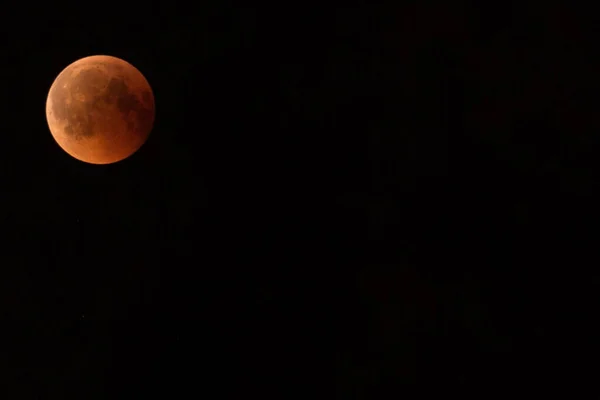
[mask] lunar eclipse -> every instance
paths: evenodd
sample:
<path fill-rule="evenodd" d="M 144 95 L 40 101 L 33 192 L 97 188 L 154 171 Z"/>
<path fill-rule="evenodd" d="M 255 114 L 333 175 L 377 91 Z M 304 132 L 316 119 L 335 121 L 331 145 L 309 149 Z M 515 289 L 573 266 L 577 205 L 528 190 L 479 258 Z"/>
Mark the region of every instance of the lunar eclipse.
<path fill-rule="evenodd" d="M 83 58 L 67 66 L 57 77 L 50 88 L 46 103 L 46 115 L 50 132 L 60 147 L 71 156 L 83 162 L 94 164 L 111 164 L 127 158 L 137 151 L 146 141 L 153 127 L 155 112 L 154 97 L 149 83 L 139 70 L 127 62 L 115 57 L 102 55 Z"/>

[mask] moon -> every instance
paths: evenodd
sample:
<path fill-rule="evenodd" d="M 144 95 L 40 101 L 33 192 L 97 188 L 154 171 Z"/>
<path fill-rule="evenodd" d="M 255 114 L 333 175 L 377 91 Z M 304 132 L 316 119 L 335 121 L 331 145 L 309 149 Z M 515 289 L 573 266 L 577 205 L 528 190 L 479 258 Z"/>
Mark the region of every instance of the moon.
<path fill-rule="evenodd" d="M 56 78 L 49 91 L 46 103 L 46 116 L 50 131 L 55 140 L 64 151 L 78 160 L 92 164 L 112 164 L 127 158 L 137 151 L 146 141 L 153 127 L 155 115 L 154 95 L 149 83 L 139 70 L 124 60 L 106 55 L 96 55 L 80 59 L 67 66 Z"/>

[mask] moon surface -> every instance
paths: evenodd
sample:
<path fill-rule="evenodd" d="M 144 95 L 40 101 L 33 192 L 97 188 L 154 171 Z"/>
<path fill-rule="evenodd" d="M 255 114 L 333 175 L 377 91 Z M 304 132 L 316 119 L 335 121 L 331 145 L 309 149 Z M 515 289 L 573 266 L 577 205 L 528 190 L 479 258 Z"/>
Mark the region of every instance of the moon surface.
<path fill-rule="evenodd" d="M 134 66 L 114 56 L 98 55 L 83 58 L 67 66 L 57 77 L 50 88 L 46 103 L 46 115 L 50 131 L 59 146 L 71 156 L 81 161 L 93 164 L 108 164 L 120 161 L 132 155 L 145 143 L 153 127 L 155 114 L 155 106 L 153 92 L 146 78 Z"/>

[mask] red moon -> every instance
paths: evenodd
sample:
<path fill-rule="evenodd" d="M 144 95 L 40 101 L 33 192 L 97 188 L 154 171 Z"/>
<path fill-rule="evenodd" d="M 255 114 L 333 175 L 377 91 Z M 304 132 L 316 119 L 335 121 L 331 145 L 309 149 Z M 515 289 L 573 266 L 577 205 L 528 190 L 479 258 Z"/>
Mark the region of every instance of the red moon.
<path fill-rule="evenodd" d="M 155 114 L 154 96 L 148 81 L 135 67 L 123 60 L 112 56 L 99 55 L 83 58 L 67 66 L 57 77 L 50 88 L 46 103 L 46 115 L 50 132 L 60 147 L 71 156 L 83 162 L 94 164 L 111 164 L 122 160 L 132 155 L 145 143 L 153 127 Z"/>

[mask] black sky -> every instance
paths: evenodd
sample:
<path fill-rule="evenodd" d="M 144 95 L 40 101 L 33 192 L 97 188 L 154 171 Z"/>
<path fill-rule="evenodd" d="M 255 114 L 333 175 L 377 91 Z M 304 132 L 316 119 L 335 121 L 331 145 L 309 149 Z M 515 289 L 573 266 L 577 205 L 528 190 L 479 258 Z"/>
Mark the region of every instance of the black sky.
<path fill-rule="evenodd" d="M 174 399 L 186 396 L 375 399 L 402 387 L 542 382 L 557 376 L 585 378 L 584 360 L 592 357 L 597 303 L 598 141 L 598 71 L 591 13 L 551 2 L 540 8 L 517 2 L 491 10 L 466 1 L 452 5 L 431 1 L 405 5 L 361 6 L 327 9 L 289 4 L 262 8 L 210 2 L 185 9 L 167 5 L 98 10 L 93 6 L 35 9 L 17 5 L 3 13 L 0 162 L 2 240 L 0 262 L 1 380 L 7 399 L 136 398 L 152 394 Z M 153 86 L 157 110 L 156 126 L 145 145 L 129 159 L 109 166 L 86 165 L 70 157 L 52 140 L 44 115 L 46 95 L 56 75 L 71 62 L 96 53 L 121 57 L 136 66 Z"/>

